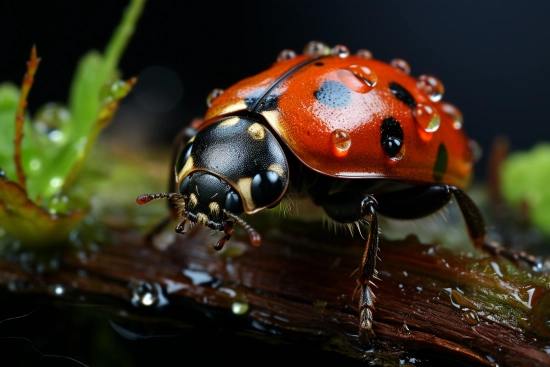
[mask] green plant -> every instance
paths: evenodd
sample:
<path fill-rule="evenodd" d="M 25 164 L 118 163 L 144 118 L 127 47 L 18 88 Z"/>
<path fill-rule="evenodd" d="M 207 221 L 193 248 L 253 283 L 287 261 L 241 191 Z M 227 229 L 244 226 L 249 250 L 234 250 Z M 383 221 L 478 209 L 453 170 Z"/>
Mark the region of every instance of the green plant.
<path fill-rule="evenodd" d="M 85 216 L 90 210 L 87 196 L 81 192 L 76 194 L 73 186 L 91 149 L 99 134 L 112 120 L 121 100 L 129 93 L 137 79 L 121 80 L 117 65 L 133 33 L 135 25 L 141 14 L 145 0 L 131 0 L 122 20 L 103 53 L 92 50 L 81 58 L 70 89 L 68 105 L 46 104 L 33 117 L 26 112 L 27 96 L 33 83 L 39 60 L 33 47 L 21 89 L 10 83 L 0 83 L 0 177 L 0 226 L 5 234 L 15 238 L 24 247 L 50 246 L 65 243 L 69 233 Z"/>

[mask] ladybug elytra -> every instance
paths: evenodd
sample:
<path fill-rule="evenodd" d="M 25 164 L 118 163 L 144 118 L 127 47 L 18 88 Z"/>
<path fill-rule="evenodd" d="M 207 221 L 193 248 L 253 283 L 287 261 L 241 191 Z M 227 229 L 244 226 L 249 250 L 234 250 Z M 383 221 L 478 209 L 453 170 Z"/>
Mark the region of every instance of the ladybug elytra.
<path fill-rule="evenodd" d="M 444 90 L 442 83 L 431 74 L 413 78 L 407 63 L 399 58 L 387 63 L 374 59 L 368 50 L 360 50 L 353 56 L 344 45 L 331 48 L 316 40 L 307 45 L 302 55 L 286 49 L 268 70 L 243 80 L 225 90 L 215 89 L 208 98 L 209 107 L 203 120 L 178 138 L 173 159 L 175 177 L 170 194 L 148 194 L 139 196 L 136 201 L 141 205 L 157 198 L 170 198 L 173 213 L 183 218 L 176 227 L 176 232 L 185 233 L 190 224 L 198 223 L 224 233 L 214 247 L 220 251 L 232 235 L 235 221 L 249 232 L 252 244 L 259 245 L 260 235 L 238 216 L 276 207 L 289 192 L 307 196 L 335 222 L 367 225 L 366 248 L 359 270 L 359 282 L 361 286 L 359 336 L 366 342 L 373 338 L 372 322 L 375 297 L 371 289 L 371 280 L 376 277 L 376 263 L 379 239 L 378 214 L 397 219 L 413 219 L 427 216 L 439 210 L 454 197 L 464 217 L 471 240 L 476 247 L 517 260 L 518 252 L 507 250 L 486 240 L 486 224 L 478 208 L 464 191 L 471 181 L 474 158 L 471 141 L 462 130 L 462 116 L 457 108 L 441 100 Z M 519 257 L 528 259 L 528 255 L 520 253 Z"/>

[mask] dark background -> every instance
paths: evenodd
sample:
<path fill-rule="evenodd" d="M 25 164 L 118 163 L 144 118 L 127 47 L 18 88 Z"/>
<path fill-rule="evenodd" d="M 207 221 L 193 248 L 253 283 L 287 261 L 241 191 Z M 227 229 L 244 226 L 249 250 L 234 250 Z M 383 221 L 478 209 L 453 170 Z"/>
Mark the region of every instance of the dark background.
<path fill-rule="evenodd" d="M 126 99 L 108 133 L 123 133 L 128 143 L 138 148 L 145 143 L 169 144 L 174 134 L 194 117 L 204 114 L 206 96 L 214 88 L 226 88 L 238 80 L 264 70 L 285 47 L 301 51 L 309 40 L 322 40 L 330 45 L 345 44 L 354 52 L 360 48 L 369 48 L 376 58 L 386 61 L 399 57 L 408 61 L 415 76 L 426 73 L 434 74 L 442 80 L 446 89 L 444 99 L 458 106 L 464 114 L 466 132 L 481 144 L 484 154 L 476 169 L 476 176 L 483 179 L 490 145 L 497 135 L 507 135 L 514 150 L 528 149 L 541 140 L 550 140 L 550 123 L 547 115 L 550 77 L 550 2 L 546 0 L 534 1 L 446 1 L 436 0 L 406 1 L 300 0 L 226 1 L 222 3 L 209 1 L 177 2 L 154 0 L 147 3 L 136 31 L 120 64 L 124 77 L 141 76 L 132 95 Z M 78 58 L 91 48 L 103 49 L 117 24 L 127 3 L 123 1 L 54 1 L 32 2 L 0 2 L 0 34 L 1 38 L 0 79 L 20 83 L 31 46 L 36 43 L 42 61 L 30 99 L 30 111 L 49 101 L 65 101 L 74 69 Z M 153 73 L 152 65 L 171 69 L 163 77 Z M 157 94 L 161 104 L 150 104 Z"/>

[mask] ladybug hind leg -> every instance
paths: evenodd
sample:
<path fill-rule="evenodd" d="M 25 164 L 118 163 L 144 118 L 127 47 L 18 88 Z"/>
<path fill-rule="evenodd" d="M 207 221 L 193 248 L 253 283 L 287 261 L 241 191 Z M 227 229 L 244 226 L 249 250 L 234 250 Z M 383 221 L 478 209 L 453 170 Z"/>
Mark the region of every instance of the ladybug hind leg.
<path fill-rule="evenodd" d="M 506 248 L 495 242 L 491 242 L 487 240 L 487 226 L 479 209 L 475 204 L 465 193 L 455 187 L 449 186 L 449 190 L 455 197 L 465 221 L 471 240 L 476 247 L 485 251 L 494 257 L 501 256 L 513 262 L 516 266 L 522 262 L 533 268 L 537 269 L 543 266 L 537 258 L 521 250 Z"/>

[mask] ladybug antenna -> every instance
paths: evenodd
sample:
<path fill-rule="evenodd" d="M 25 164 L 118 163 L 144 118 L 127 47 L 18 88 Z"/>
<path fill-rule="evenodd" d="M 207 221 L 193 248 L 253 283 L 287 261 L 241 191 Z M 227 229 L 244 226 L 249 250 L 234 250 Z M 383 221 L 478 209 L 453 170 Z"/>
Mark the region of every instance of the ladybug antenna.
<path fill-rule="evenodd" d="M 224 210 L 224 213 L 232 219 L 239 224 L 246 230 L 249 235 L 251 243 L 255 246 L 259 246 L 260 244 L 261 238 L 260 234 L 241 218 L 231 213 Z"/>
<path fill-rule="evenodd" d="M 157 199 L 166 198 L 171 200 L 175 198 L 176 199 L 182 199 L 182 195 L 178 193 L 158 193 L 154 194 L 145 194 L 141 195 L 136 198 L 136 203 L 140 205 L 143 205 L 153 200 Z"/>

